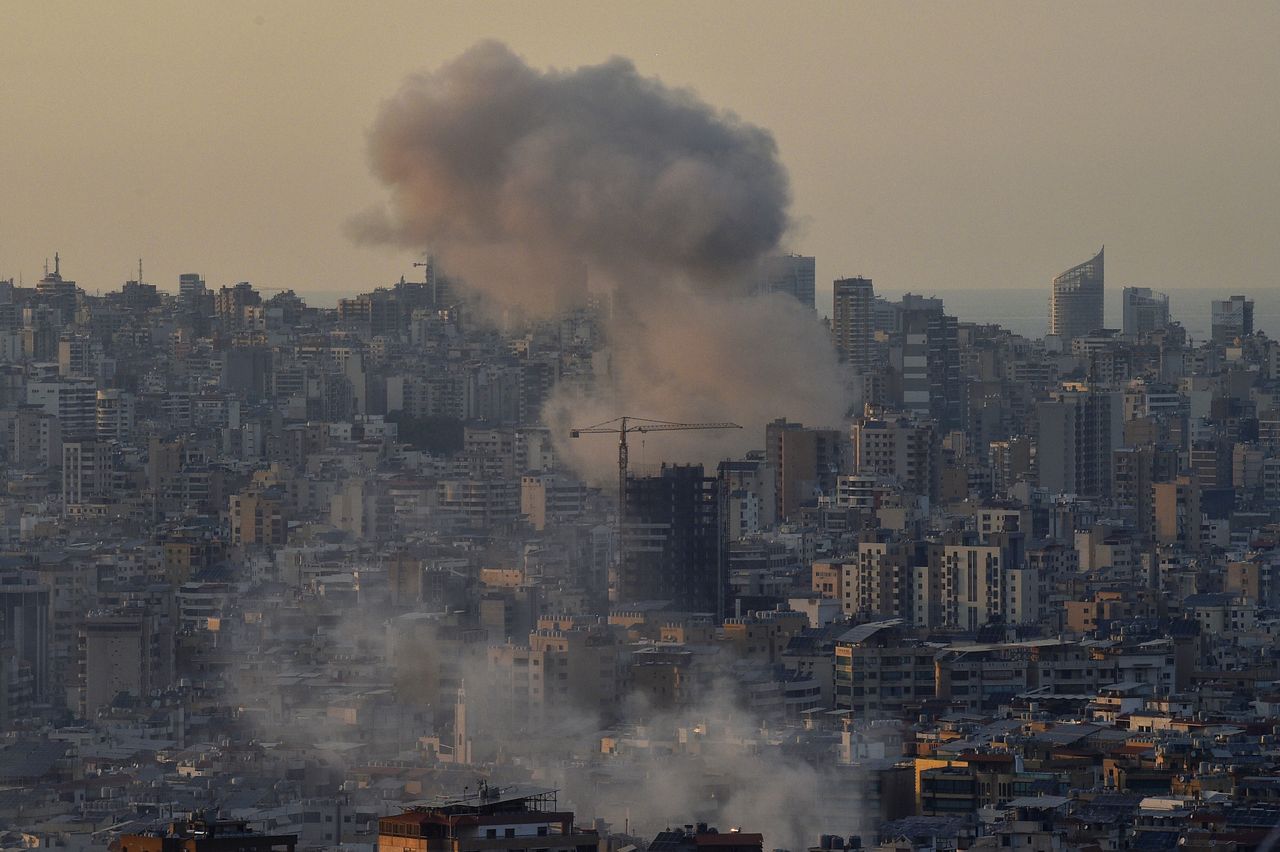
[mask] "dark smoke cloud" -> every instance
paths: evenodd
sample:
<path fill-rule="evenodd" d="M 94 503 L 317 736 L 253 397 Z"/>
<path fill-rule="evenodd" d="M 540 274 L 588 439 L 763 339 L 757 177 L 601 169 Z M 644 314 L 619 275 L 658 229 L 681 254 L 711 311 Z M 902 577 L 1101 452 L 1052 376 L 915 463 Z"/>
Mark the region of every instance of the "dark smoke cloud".
<path fill-rule="evenodd" d="M 625 58 L 567 71 L 533 69 L 501 43 L 482 42 L 437 71 L 413 76 L 383 108 L 369 136 L 373 172 L 393 190 L 389 209 L 373 211 L 351 223 L 356 238 L 433 248 L 474 285 L 505 302 L 540 307 L 578 280 L 570 270 L 584 262 L 593 276 L 636 285 L 690 278 L 705 283 L 735 280 L 762 253 L 774 248 L 787 228 L 788 181 L 771 134 L 708 106 L 691 93 L 642 77 Z"/>

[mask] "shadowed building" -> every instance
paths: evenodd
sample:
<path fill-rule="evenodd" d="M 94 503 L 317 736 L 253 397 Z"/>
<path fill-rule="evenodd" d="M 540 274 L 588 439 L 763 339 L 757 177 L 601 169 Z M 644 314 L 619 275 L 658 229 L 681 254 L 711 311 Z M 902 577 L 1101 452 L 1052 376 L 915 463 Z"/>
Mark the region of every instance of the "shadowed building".
<path fill-rule="evenodd" d="M 723 614 L 727 582 L 727 550 L 723 541 L 718 478 L 705 476 L 701 465 L 664 465 L 655 476 L 632 475 L 627 478 L 627 515 L 622 526 L 622 561 L 619 574 L 618 602 L 665 600 L 681 611 Z"/>

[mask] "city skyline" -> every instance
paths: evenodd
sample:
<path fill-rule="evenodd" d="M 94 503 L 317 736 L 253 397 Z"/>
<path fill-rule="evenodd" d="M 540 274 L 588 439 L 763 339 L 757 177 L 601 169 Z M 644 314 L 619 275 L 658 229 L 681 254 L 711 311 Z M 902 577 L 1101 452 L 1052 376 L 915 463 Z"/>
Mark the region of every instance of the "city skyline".
<path fill-rule="evenodd" d="M 5 848 L 78 852 L 1066 852 L 1271 849 L 1280 838 L 1280 293 L 1265 274 L 1279 259 L 1274 158 L 1277 9 L 1160 4 L 676 4 L 226 3 L 211 7 L 15 5 L 0 38 L 8 132 L 0 141 L 8 214 L 0 220 L 0 830 Z"/>
<path fill-rule="evenodd" d="M 1102 241 L 1120 247 L 1111 260 L 1113 285 L 1175 290 L 1207 282 L 1247 292 L 1280 260 L 1265 227 L 1276 215 L 1275 154 L 1264 144 L 1280 126 L 1280 116 L 1267 99 L 1280 73 L 1265 37 L 1277 12 L 1263 5 L 1237 7 L 1234 17 L 1195 5 L 1131 4 L 1072 10 L 992 4 L 918 12 L 891 5 L 817 6 L 801 21 L 762 5 L 732 18 L 714 6 L 678 12 L 685 27 L 657 29 L 676 9 L 659 5 L 609 14 L 569 3 L 539 13 L 564 25 L 539 28 L 520 10 L 434 4 L 428 9 L 392 5 L 374 21 L 335 6 L 225 6 L 214 12 L 134 4 L 100 15 L 74 6 L 16 8 L 1 40 L 11 127 L 0 156 L 14 166 L 6 189 L 15 215 L 0 228 L 0 275 L 33 282 L 55 249 L 68 259 L 67 272 L 91 292 L 119 286 L 145 258 L 147 279 L 168 288 L 181 272 L 197 270 L 217 285 L 241 280 L 313 294 L 388 284 L 409 268 L 416 252 L 354 246 L 341 232 L 345 220 L 380 197 L 366 165 L 365 133 L 378 107 L 406 75 L 437 67 L 485 37 L 503 38 L 533 67 L 571 68 L 629 56 L 642 74 L 684 88 L 773 132 L 792 182 L 794 228 L 779 248 L 817 257 L 818 310 L 825 313 L 833 279 L 866 274 L 888 291 L 945 292 L 965 286 L 1043 288 L 1057 270 Z M 789 59 L 777 65 L 758 61 L 762 49 Z M 48 62 L 73 45 L 76 62 Z"/>

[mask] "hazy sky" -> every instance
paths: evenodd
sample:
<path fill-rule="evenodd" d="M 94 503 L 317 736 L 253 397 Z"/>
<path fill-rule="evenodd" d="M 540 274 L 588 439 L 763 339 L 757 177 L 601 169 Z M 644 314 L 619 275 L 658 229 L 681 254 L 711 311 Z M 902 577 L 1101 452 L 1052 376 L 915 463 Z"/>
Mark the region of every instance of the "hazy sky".
<path fill-rule="evenodd" d="M 885 291 L 941 291 L 957 287 L 1046 287 L 1051 276 L 1107 245 L 1108 286 L 1275 288 L 1280 267 L 1280 3 L 914 3 L 641 2 L 627 3 L 31 3 L 3 0 L 0 13 L 0 277 L 38 278 L 45 257 L 61 251 L 64 273 L 89 290 L 117 288 L 144 258 L 146 280 L 173 290 L 180 271 L 202 272 L 213 286 L 242 280 L 305 292 L 357 291 L 413 274 L 411 252 L 354 246 L 342 233 L 345 219 L 386 196 L 369 174 L 364 139 L 377 108 L 407 74 L 450 59 L 483 37 L 500 38 L 535 66 L 573 67 L 621 54 L 668 84 L 692 88 L 707 101 L 773 131 L 792 179 L 797 227 L 789 248 L 817 256 L 820 302 L 833 277 L 864 273 Z"/>

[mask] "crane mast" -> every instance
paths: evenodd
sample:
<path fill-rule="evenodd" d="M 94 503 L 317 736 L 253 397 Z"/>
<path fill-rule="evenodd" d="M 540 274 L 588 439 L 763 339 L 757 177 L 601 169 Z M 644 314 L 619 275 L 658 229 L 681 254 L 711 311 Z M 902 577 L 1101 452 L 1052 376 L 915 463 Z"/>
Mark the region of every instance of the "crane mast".
<path fill-rule="evenodd" d="M 629 466 L 628 434 L 635 433 L 643 434 L 651 432 L 723 429 L 741 429 L 740 425 L 729 422 L 684 423 L 655 420 L 630 416 L 623 416 L 591 426 L 570 430 L 570 437 L 575 438 L 588 434 L 618 434 L 618 514 L 619 544 L 621 548 L 621 533 L 623 520 L 626 515 L 626 482 Z"/>

